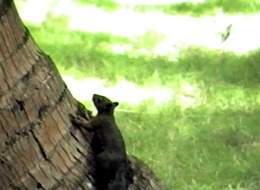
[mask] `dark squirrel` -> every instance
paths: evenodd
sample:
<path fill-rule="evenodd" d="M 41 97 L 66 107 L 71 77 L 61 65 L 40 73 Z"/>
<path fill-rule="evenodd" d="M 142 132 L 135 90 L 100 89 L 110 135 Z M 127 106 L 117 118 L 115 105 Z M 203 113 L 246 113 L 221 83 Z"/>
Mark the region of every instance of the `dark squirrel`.
<path fill-rule="evenodd" d="M 118 106 L 119 102 L 113 102 L 107 98 L 100 95 L 94 94 L 92 99 L 95 106 L 98 112 L 97 115 L 88 121 L 87 119 L 81 116 L 77 115 L 71 115 L 71 120 L 74 125 L 75 126 L 83 128 L 89 131 L 93 131 L 92 149 L 95 156 L 97 177 L 97 190 L 127 190 L 128 183 L 126 178 L 127 178 L 128 169 L 127 162 L 127 157 L 125 145 L 123 138 L 114 118 L 114 109 Z"/>

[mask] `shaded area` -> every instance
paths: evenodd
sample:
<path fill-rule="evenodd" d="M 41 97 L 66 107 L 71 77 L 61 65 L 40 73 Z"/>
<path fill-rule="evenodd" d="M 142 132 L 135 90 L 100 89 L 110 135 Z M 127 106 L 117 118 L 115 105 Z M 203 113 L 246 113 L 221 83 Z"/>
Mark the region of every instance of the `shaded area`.
<path fill-rule="evenodd" d="M 168 14 L 188 14 L 196 16 L 206 15 L 209 14 L 213 14 L 219 9 L 223 10 L 226 13 L 248 13 L 259 12 L 260 10 L 260 1 L 258 0 L 250 0 L 252 1 L 242 0 L 233 1 L 227 0 L 205 0 L 204 2 L 200 3 L 196 3 L 188 2 L 178 3 L 170 5 L 144 5 L 136 6 L 136 9 L 140 11 L 159 10 L 160 10 Z"/>

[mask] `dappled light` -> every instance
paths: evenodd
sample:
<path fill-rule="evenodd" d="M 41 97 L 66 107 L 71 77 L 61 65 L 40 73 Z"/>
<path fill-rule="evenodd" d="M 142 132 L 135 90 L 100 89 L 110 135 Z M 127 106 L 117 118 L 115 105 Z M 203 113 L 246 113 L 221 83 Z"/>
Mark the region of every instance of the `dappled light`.
<path fill-rule="evenodd" d="M 139 36 L 145 36 L 147 32 L 151 31 L 159 35 L 163 36 L 162 40 L 158 42 L 154 48 L 147 50 L 152 53 L 162 55 L 173 53 L 178 49 L 192 45 L 201 46 L 209 48 L 221 49 L 227 51 L 232 51 L 240 53 L 251 51 L 259 47 L 260 41 L 258 37 L 260 29 L 257 24 L 260 18 L 260 14 L 244 15 L 228 15 L 219 10 L 215 15 L 202 17 L 195 17 L 184 15 L 166 15 L 165 13 L 157 11 L 150 11 L 141 13 L 131 9 L 123 8 L 111 12 L 94 6 L 86 5 L 81 5 L 69 0 L 54 2 L 50 0 L 46 1 L 41 1 L 42 5 L 38 6 L 34 0 L 30 0 L 27 6 L 21 10 L 22 17 L 29 22 L 37 23 L 41 23 L 48 18 L 49 10 L 55 16 L 63 16 L 68 18 L 68 24 L 71 30 L 77 30 L 96 33 L 97 32 L 127 37 L 133 40 L 138 39 Z M 232 26 L 228 37 L 224 42 L 221 36 L 224 35 L 229 25 Z M 28 11 L 35 7 L 38 7 L 39 11 Z"/>
<path fill-rule="evenodd" d="M 30 31 L 41 48 L 52 57 L 74 97 L 84 103 L 89 109 L 94 110 L 91 101 L 92 94 L 97 93 L 107 96 L 120 103 L 116 111 L 116 117 L 126 140 L 129 153 L 137 155 L 151 166 L 162 180 L 168 190 L 260 190 L 260 177 L 258 159 L 260 155 L 260 130 L 259 126 L 260 102 L 260 29 L 259 25 L 260 15 L 260 0 L 249 1 L 243 0 L 236 1 L 226 0 L 82 0 L 48 0 L 44 1 L 26 0 L 21 3 L 19 10 Z"/>

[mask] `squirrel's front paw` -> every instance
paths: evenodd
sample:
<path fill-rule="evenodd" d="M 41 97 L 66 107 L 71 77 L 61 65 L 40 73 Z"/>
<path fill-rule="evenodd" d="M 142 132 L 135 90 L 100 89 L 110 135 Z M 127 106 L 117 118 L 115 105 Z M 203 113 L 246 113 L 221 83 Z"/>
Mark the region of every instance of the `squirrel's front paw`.
<path fill-rule="evenodd" d="M 78 125 L 87 125 L 85 124 L 89 122 L 84 118 L 80 116 L 72 114 L 69 114 L 70 119 L 73 124 Z"/>
<path fill-rule="evenodd" d="M 76 115 L 72 114 L 69 114 L 70 119 L 73 124 L 79 124 L 80 122 L 80 117 Z"/>

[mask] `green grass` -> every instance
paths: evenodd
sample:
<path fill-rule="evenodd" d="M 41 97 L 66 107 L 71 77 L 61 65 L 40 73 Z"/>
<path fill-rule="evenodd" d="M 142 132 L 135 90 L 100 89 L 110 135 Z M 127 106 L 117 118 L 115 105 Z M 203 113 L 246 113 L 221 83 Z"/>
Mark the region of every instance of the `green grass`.
<path fill-rule="evenodd" d="M 94 5 L 98 7 L 102 8 L 106 10 L 116 10 L 119 6 L 115 1 L 111 0 L 76 0 L 76 2 L 78 2 L 83 5 Z"/>
<path fill-rule="evenodd" d="M 229 186 L 233 187 L 240 186 L 248 190 L 259 189 L 259 185 L 260 176 L 258 172 L 260 165 L 257 160 L 260 155 L 259 144 L 260 130 L 258 126 L 259 120 L 259 109 L 255 108 L 250 112 L 240 110 L 236 111 L 230 110 L 220 110 L 210 111 L 203 106 L 199 108 L 183 111 L 173 103 L 162 108 L 156 108 L 151 112 L 151 106 L 149 105 L 137 108 L 136 114 L 117 112 L 119 123 L 126 137 L 129 152 L 139 156 L 149 164 L 163 180 L 168 190 L 175 189 L 196 189 L 219 190 L 229 189 Z"/>
<path fill-rule="evenodd" d="M 142 43 L 138 44 L 126 38 L 99 33 L 100 34 L 85 33 L 77 31 L 69 31 L 66 26 L 66 19 L 50 20 L 40 27 L 29 25 L 30 30 L 42 49 L 52 56 L 60 71 L 64 74 L 72 74 L 79 78 L 91 76 L 107 79 L 113 83 L 122 78 L 127 79 L 139 85 L 144 86 L 151 83 L 172 89 L 176 94 L 169 103 L 158 106 L 152 101 L 147 101 L 137 106 L 133 106 L 126 104 L 120 104 L 116 114 L 119 125 L 124 135 L 129 153 L 137 156 L 150 165 L 165 185 L 167 190 L 260 190 L 260 164 L 258 160 L 260 156 L 260 108 L 260 51 L 252 52 L 246 55 L 238 55 L 233 53 L 196 47 L 191 47 L 181 50 L 176 61 L 171 61 L 166 57 L 141 55 L 133 51 L 123 54 L 116 54 L 111 51 L 112 44 L 120 44 L 131 45 L 135 48 L 143 47 L 148 48 L 155 45 L 160 38 L 154 37 L 155 34 L 149 34 L 142 39 Z M 180 100 L 180 96 L 188 96 L 199 100 L 199 104 L 189 108 L 184 108 Z M 197 87 L 198 94 L 186 94 L 183 90 L 183 84 L 189 84 Z"/>
<path fill-rule="evenodd" d="M 136 10 L 142 11 L 159 10 L 169 14 L 189 14 L 195 16 L 200 16 L 204 15 L 213 14 L 219 9 L 223 10 L 226 13 L 232 13 L 230 14 L 239 13 L 248 13 L 259 12 L 260 10 L 260 1 L 258 0 L 238 0 L 234 1 L 228 0 L 206 0 L 200 3 L 188 2 L 177 3 L 168 5 L 141 5 L 135 6 Z M 108 10 L 115 10 L 119 8 L 120 6 L 116 1 L 112 0 L 77 0 L 80 4 L 89 5 L 94 5 L 101 8 Z"/>
<path fill-rule="evenodd" d="M 260 10 L 260 1 L 258 0 L 238 0 L 234 1 L 228 0 L 205 0 L 204 2 L 198 3 L 186 2 L 173 4 L 171 5 L 144 5 L 136 6 L 136 10 L 143 11 L 156 10 L 160 10 L 168 14 L 189 14 L 195 16 L 200 16 L 204 15 L 213 14 L 219 9 L 223 10 L 226 13 L 234 14 L 235 13 L 248 13 L 259 12 Z"/>

